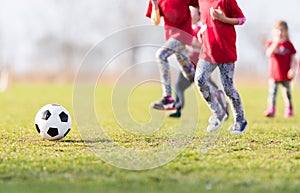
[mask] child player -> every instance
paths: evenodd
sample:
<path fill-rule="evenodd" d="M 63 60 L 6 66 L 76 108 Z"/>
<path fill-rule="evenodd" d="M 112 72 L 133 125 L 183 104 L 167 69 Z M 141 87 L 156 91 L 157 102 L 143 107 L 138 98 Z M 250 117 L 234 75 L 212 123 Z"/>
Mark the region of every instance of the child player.
<path fill-rule="evenodd" d="M 200 49 L 201 47 L 201 30 L 200 13 L 198 8 L 190 7 L 191 14 L 192 20 L 192 30 L 193 28 L 195 38 L 193 39 L 192 46 L 188 46 L 189 56 L 190 59 L 194 65 L 195 69 L 198 61 Z M 170 117 L 177 118 L 181 117 L 181 110 L 184 106 L 185 99 L 184 96 L 184 92 L 193 82 L 189 80 L 183 76 L 182 72 L 179 72 L 175 87 L 176 93 L 176 97 L 175 104 L 176 112 L 173 113 L 169 115 Z M 218 89 L 217 85 L 210 79 L 209 78 L 208 83 L 209 85 L 215 94 L 216 97 L 222 106 L 222 108 L 226 111 L 227 115 L 227 117 L 229 116 L 228 107 L 228 103 L 226 102 L 224 94 L 222 90 Z"/>

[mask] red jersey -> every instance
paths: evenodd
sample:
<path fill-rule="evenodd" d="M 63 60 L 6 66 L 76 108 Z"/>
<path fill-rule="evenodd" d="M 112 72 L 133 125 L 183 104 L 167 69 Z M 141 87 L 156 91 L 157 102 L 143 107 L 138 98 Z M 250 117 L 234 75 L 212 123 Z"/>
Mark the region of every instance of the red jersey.
<path fill-rule="evenodd" d="M 274 52 L 270 57 L 269 66 L 269 72 L 268 77 L 273 79 L 276 81 L 291 80 L 287 75 L 289 70 L 291 69 L 291 60 L 292 56 L 296 53 L 296 51 L 293 45 L 290 41 L 287 41 L 283 42 L 279 42 L 279 43 Z M 272 41 L 269 41 L 266 46 L 266 50 L 272 43 Z"/>
<path fill-rule="evenodd" d="M 191 44 L 193 36 L 193 31 L 191 25 L 191 16 L 189 6 L 198 7 L 198 0 L 158 0 L 158 4 L 160 12 L 160 14 L 164 19 L 165 36 L 168 41 L 169 38 L 173 38 L 183 42 L 183 43 L 187 44 Z M 150 0 L 147 11 L 146 16 L 150 18 L 151 16 L 152 8 L 152 4 Z"/>
<path fill-rule="evenodd" d="M 236 42 L 236 33 L 234 25 L 230 25 L 213 19 L 210 14 L 210 8 L 212 7 L 216 9 L 220 7 L 223 12 L 227 17 L 232 18 L 243 18 L 245 17 L 241 10 L 237 4 L 236 0 L 199 0 L 199 4 L 201 15 L 201 23 L 206 24 L 207 28 L 204 32 L 202 36 L 202 42 L 203 40 L 202 48 L 200 54 L 200 58 L 215 64 L 228 63 L 237 61 Z"/>

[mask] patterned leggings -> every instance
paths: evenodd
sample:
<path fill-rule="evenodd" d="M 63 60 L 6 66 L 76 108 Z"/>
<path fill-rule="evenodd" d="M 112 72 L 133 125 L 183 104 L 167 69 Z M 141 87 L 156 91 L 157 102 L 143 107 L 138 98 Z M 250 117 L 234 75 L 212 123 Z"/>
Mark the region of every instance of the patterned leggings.
<path fill-rule="evenodd" d="M 163 85 L 162 87 L 164 96 L 172 96 L 171 78 L 170 73 L 170 68 L 169 64 L 168 59 L 171 55 L 175 54 L 176 57 L 181 66 L 181 70 L 186 78 L 192 81 L 194 80 L 195 71 L 194 66 L 190 61 L 186 54 L 186 45 L 182 42 L 173 38 L 171 38 L 156 52 L 156 56 L 157 60 L 160 65 L 161 78 Z"/>
<path fill-rule="evenodd" d="M 279 83 L 280 85 L 281 83 L 283 87 L 282 91 L 282 94 L 284 101 L 285 106 L 288 107 L 292 107 L 292 101 L 290 85 L 290 81 L 275 81 L 272 79 L 270 79 L 269 82 L 269 88 L 268 103 L 269 107 L 274 106 L 275 108 L 276 102 L 276 98 L 278 90 Z"/>
<path fill-rule="evenodd" d="M 185 101 L 184 93 L 187 88 L 194 83 L 184 77 L 182 73 L 183 72 L 180 72 L 177 79 L 175 86 L 176 91 L 176 95 L 175 106 L 177 110 L 181 110 L 184 107 Z M 214 93 L 218 92 L 219 89 L 217 85 L 210 77 L 207 82 L 208 84 L 212 90 L 213 94 Z"/>
<path fill-rule="evenodd" d="M 220 105 L 216 99 L 213 95 L 214 95 L 211 89 L 208 85 L 208 80 L 214 70 L 218 67 L 220 71 L 220 76 L 223 87 L 226 94 L 229 98 L 233 109 L 233 113 L 235 122 L 241 122 L 245 120 L 243 107 L 242 104 L 241 99 L 239 94 L 234 86 L 233 80 L 235 65 L 234 63 L 228 63 L 220 64 L 216 65 L 204 60 L 199 60 L 196 71 L 195 82 L 201 93 L 203 97 L 212 111 L 214 113 L 218 113 L 221 109 Z"/>

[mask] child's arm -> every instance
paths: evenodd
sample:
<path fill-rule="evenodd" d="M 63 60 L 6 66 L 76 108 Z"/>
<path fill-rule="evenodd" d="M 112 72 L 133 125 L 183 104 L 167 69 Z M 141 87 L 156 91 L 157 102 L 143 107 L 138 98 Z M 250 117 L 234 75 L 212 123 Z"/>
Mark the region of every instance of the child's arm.
<path fill-rule="evenodd" d="M 293 79 L 295 77 L 297 70 L 298 66 L 297 64 L 297 60 L 295 56 L 295 55 L 294 53 L 291 57 L 291 67 L 289 71 L 288 72 L 288 78 Z"/>
<path fill-rule="evenodd" d="M 272 41 L 271 45 L 267 48 L 265 52 L 268 57 L 269 57 L 274 53 L 279 42 L 280 41 L 273 40 L 275 41 Z"/>
<path fill-rule="evenodd" d="M 160 13 L 158 5 L 157 0 L 151 0 L 152 4 L 151 20 L 154 25 L 159 25 L 160 21 Z"/>
<path fill-rule="evenodd" d="M 218 9 L 214 9 L 212 6 L 210 9 L 210 14 L 214 20 L 215 19 L 216 19 L 224 23 L 234 25 L 241 25 L 245 23 L 246 19 L 245 17 L 239 18 L 232 18 L 226 17 L 224 13 L 223 12 L 219 6 Z"/>
<path fill-rule="evenodd" d="M 275 51 L 277 47 L 279 42 L 280 42 L 280 33 L 276 31 L 276 33 L 274 33 L 274 36 L 272 42 L 267 48 L 265 52 L 268 57 L 269 57 L 273 54 L 274 54 Z"/>

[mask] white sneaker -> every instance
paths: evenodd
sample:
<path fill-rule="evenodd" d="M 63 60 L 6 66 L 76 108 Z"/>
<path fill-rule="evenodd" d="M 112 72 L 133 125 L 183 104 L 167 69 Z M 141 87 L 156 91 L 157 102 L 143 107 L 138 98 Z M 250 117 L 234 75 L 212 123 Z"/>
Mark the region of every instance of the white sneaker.
<path fill-rule="evenodd" d="M 226 112 L 222 110 L 219 114 L 213 114 L 209 119 L 209 124 L 207 128 L 207 131 L 210 132 L 214 131 L 220 128 L 222 124 L 225 120 L 227 117 L 227 116 Z"/>

